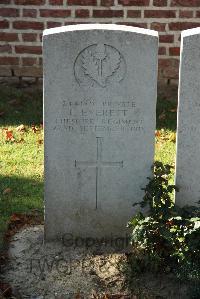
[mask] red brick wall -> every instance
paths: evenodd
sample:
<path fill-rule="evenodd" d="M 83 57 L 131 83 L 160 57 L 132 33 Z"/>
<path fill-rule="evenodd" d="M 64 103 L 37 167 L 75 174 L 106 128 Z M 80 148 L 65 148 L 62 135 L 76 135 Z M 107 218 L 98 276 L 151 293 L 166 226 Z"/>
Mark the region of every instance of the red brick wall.
<path fill-rule="evenodd" d="M 42 54 L 41 41 L 42 31 L 46 28 L 79 23 L 114 23 L 147 28 L 159 31 L 160 36 L 159 59 L 159 78 L 172 81 L 178 77 L 180 34 L 181 30 L 200 26 L 200 0 L 0 0 L 0 77 L 4 76 L 29 77 L 42 77 Z"/>

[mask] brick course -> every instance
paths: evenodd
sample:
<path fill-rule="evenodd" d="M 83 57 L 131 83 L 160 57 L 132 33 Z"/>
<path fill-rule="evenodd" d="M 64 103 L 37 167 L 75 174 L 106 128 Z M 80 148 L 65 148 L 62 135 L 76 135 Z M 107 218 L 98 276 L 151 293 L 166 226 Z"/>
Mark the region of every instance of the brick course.
<path fill-rule="evenodd" d="M 42 76 L 42 50 L 41 46 L 42 32 L 45 28 L 51 28 L 65 25 L 87 23 L 114 23 L 151 29 L 159 31 L 159 79 L 167 81 L 177 79 L 178 77 L 178 72 L 180 48 L 180 32 L 183 30 L 200 26 L 200 0 L 11 0 L 0 0 L 0 76 L 23 76 L 38 77 Z"/>

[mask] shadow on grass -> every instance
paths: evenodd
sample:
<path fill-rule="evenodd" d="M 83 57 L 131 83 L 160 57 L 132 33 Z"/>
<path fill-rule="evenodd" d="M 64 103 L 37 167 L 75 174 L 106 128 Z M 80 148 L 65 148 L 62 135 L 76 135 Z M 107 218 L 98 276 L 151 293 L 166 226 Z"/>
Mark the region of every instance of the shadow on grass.
<path fill-rule="evenodd" d="M 173 130 L 171 131 L 176 131 L 177 123 L 177 102 L 175 101 L 169 101 L 160 97 L 159 97 L 157 101 L 156 118 L 156 126 L 157 130 L 164 129 Z"/>
<path fill-rule="evenodd" d="M 30 89 L 19 89 L 15 87 L 11 86 L 7 86 L 1 85 L 0 88 L 0 126 L 18 125 L 23 124 L 25 125 L 40 124 L 43 122 L 42 107 L 43 106 L 42 99 L 42 90 L 35 87 L 33 87 Z"/>
<path fill-rule="evenodd" d="M 22 124 L 27 125 L 37 124 L 36 125 L 43 123 L 43 116 L 42 89 L 37 89 L 35 85 L 30 89 L 23 89 L 2 85 L 4 86 L 0 86 L 0 126 L 18 125 Z M 176 130 L 176 112 L 177 102 L 167 100 L 165 96 L 159 95 L 157 102 L 157 128 L 158 130 L 162 128 L 167 129 L 174 131 Z"/>
<path fill-rule="evenodd" d="M 18 176 L 0 176 L 0 248 L 2 247 L 3 241 L 3 236 L 6 230 L 9 219 L 14 213 L 26 214 L 32 213 L 33 211 L 43 215 L 43 205 L 44 207 L 43 198 L 43 182 L 39 181 L 36 179 L 31 179 Z"/>

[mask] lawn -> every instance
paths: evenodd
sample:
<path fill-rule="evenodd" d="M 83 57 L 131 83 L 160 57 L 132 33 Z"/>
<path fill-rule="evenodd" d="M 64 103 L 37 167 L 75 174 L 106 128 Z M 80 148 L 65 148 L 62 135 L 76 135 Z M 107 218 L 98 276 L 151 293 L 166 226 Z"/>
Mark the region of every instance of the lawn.
<path fill-rule="evenodd" d="M 0 93 L 0 248 L 2 245 L 3 236 L 6 230 L 10 216 L 16 213 L 29 213 L 36 212 L 42 215 L 43 211 L 43 138 L 42 115 L 42 94 L 41 90 L 34 88 L 26 88 L 8 87 L 1 84 Z M 161 97 L 158 99 L 157 112 L 157 129 L 155 138 L 156 142 L 155 151 L 155 159 L 174 166 L 175 153 L 176 105 L 175 101 L 168 101 Z"/>
<path fill-rule="evenodd" d="M 42 92 L 37 90 L 33 91 L 1 86 L 0 97 L 0 243 L 2 246 L 2 238 L 7 226 L 9 218 L 13 213 L 29 213 L 34 210 L 43 213 L 43 140 L 42 117 Z"/>

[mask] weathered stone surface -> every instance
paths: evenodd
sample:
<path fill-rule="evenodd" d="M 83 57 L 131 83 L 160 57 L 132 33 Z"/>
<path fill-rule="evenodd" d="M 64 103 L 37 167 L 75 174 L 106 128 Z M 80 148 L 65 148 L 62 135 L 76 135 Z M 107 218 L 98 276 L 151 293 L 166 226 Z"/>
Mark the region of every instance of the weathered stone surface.
<path fill-rule="evenodd" d="M 43 37 L 44 63 L 44 114 L 45 136 L 45 235 L 48 240 L 70 233 L 74 236 L 89 237 L 97 237 L 125 236 L 127 222 L 133 214 L 133 203 L 141 200 L 143 195 L 141 188 L 145 186 L 147 181 L 146 177 L 150 175 L 154 152 L 154 141 L 157 73 L 157 59 L 158 37 L 156 31 L 113 25 L 76 25 L 46 30 Z"/>
<path fill-rule="evenodd" d="M 176 202 L 181 206 L 186 205 L 195 205 L 200 199 L 200 120 L 200 82 L 199 78 L 200 74 L 200 28 L 188 30 L 182 32 L 181 53 L 180 78 L 179 93 L 178 125 L 176 169 L 176 183 L 180 190 L 176 195 Z"/>

